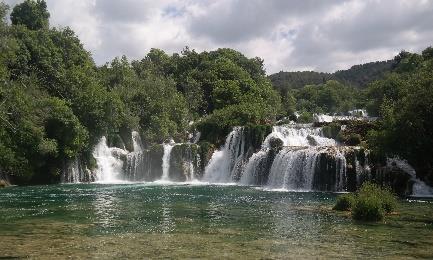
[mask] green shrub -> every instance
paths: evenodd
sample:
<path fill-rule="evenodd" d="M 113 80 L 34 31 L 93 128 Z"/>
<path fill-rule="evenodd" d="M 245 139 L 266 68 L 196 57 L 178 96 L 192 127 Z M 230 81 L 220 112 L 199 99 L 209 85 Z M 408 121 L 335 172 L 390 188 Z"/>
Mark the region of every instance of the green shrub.
<path fill-rule="evenodd" d="M 298 118 L 297 121 L 299 123 L 312 123 L 313 121 L 313 117 L 312 113 L 306 112 L 302 112 Z"/>
<path fill-rule="evenodd" d="M 336 139 L 341 130 L 341 124 L 337 122 L 333 122 L 329 124 L 323 127 L 322 126 L 323 135 L 328 138 L 331 138 Z"/>
<path fill-rule="evenodd" d="M 347 211 L 351 210 L 355 202 L 355 196 L 352 194 L 344 194 L 337 197 L 336 205 L 332 208 L 335 210 L 343 211 Z"/>
<path fill-rule="evenodd" d="M 343 136 L 342 138 L 343 138 L 345 144 L 351 146 L 356 146 L 360 144 L 362 140 L 361 135 L 354 133 L 352 133 L 347 136 Z"/>
<path fill-rule="evenodd" d="M 383 188 L 376 184 L 365 181 L 356 194 L 345 194 L 338 197 L 336 204 L 333 209 L 336 210 L 352 210 L 352 218 L 356 220 L 371 221 L 379 221 L 384 218 L 385 214 L 393 212 L 397 205 L 397 200 L 393 193 L 387 188 Z"/>
<path fill-rule="evenodd" d="M 382 190 L 381 198 L 382 202 L 382 207 L 385 211 L 386 213 L 390 213 L 394 211 L 396 209 L 397 203 L 396 197 L 394 195 L 389 189 L 386 189 Z"/>
<path fill-rule="evenodd" d="M 365 182 L 361 187 L 358 192 L 358 197 L 366 196 L 371 197 L 376 197 L 380 200 L 381 204 L 381 206 L 385 211 L 386 213 L 390 213 L 395 210 L 397 204 L 397 200 L 395 196 L 389 188 L 383 188 L 376 184 L 368 182 Z"/>
<path fill-rule="evenodd" d="M 385 214 L 382 204 L 381 199 L 378 197 L 364 194 L 362 195 L 358 194 L 352 211 L 352 218 L 356 220 L 373 221 L 379 221 L 383 219 Z"/>
<path fill-rule="evenodd" d="M 370 182 L 365 182 L 361 187 L 358 192 L 352 214 L 353 218 L 359 220 L 371 221 L 375 221 L 382 220 L 385 214 L 386 213 L 390 213 L 395 210 L 397 203 L 396 197 L 394 195 L 388 188 L 382 188 L 378 185 Z"/>

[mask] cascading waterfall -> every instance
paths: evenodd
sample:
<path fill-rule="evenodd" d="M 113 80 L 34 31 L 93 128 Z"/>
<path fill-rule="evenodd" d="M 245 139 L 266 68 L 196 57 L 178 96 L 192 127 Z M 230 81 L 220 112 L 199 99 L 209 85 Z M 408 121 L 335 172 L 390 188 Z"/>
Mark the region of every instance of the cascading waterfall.
<path fill-rule="evenodd" d="M 412 195 L 417 196 L 429 196 L 433 195 L 433 188 L 427 185 L 427 184 L 416 177 L 416 173 L 414 169 L 407 161 L 399 159 L 400 158 L 388 158 L 387 161 L 387 165 L 392 166 L 390 165 L 394 165 L 396 166 L 411 176 L 411 181 L 413 181 L 412 191 Z"/>
<path fill-rule="evenodd" d="M 64 183 L 80 183 L 80 176 L 78 163 L 76 158 L 74 160 L 66 164 L 68 165 L 64 167 L 63 173 L 61 177 L 61 182 Z"/>
<path fill-rule="evenodd" d="M 335 181 L 335 186 L 334 190 L 337 191 L 347 191 L 347 161 L 344 154 L 345 153 L 339 152 L 336 154 L 337 164 L 338 178 L 336 182 Z"/>
<path fill-rule="evenodd" d="M 80 171 L 81 173 L 80 164 L 78 158 L 75 158 L 73 161 L 69 162 L 67 166 L 65 168 L 61 177 L 61 182 L 64 183 L 80 183 L 81 181 L 81 176 Z"/>
<path fill-rule="evenodd" d="M 272 131 L 266 138 L 262 146 L 265 148 L 269 148 L 269 143 L 271 139 L 275 138 L 279 139 L 283 141 L 283 146 L 297 146 L 301 147 L 306 146 L 336 146 L 336 141 L 332 139 L 323 136 L 323 132 L 321 128 L 315 128 L 308 124 L 300 124 L 302 125 L 284 126 L 274 126 Z"/>
<path fill-rule="evenodd" d="M 143 146 L 139 133 L 135 131 L 134 130 L 131 134 L 133 146 L 133 150 L 132 152 L 127 154 L 126 159 L 126 169 L 125 169 L 127 177 L 131 180 L 132 180 L 136 181 L 138 178 L 138 174 L 143 170 L 142 168 L 144 157 L 143 150 Z"/>
<path fill-rule="evenodd" d="M 168 181 L 170 178 L 169 179 L 170 162 L 171 152 L 175 144 L 173 140 L 172 140 L 168 143 L 163 144 L 164 153 L 162 159 L 162 175 L 161 180 L 166 181 Z"/>
<path fill-rule="evenodd" d="M 193 155 L 191 150 L 191 146 L 188 146 L 188 148 L 186 151 L 186 159 L 183 163 L 183 169 L 188 181 L 192 181 L 196 180 L 195 172 L 195 168 L 198 167 L 198 166 L 200 162 L 200 157 L 198 153 L 195 162 L 196 160 L 197 165 L 194 165 L 194 160 Z"/>
<path fill-rule="evenodd" d="M 73 183 L 95 181 L 105 183 L 113 183 L 126 180 L 131 181 L 172 181 L 176 182 L 193 181 L 202 181 L 210 183 L 231 183 L 236 182 L 243 185 L 257 185 L 272 189 L 296 190 L 305 191 L 317 190 L 324 191 L 354 191 L 363 181 L 377 178 L 377 174 L 382 174 L 381 169 L 374 168 L 375 172 L 371 173 L 368 161 L 368 154 L 360 147 L 340 146 L 335 140 L 325 137 L 322 128 L 309 125 L 287 125 L 273 127 L 272 132 L 265 137 L 259 150 L 257 146 L 256 134 L 249 129 L 241 127 L 235 127 L 226 138 L 225 143 L 220 150 L 214 152 L 204 170 L 200 159 L 201 148 L 193 143 L 181 143 L 175 144 L 173 140 L 168 143 L 152 146 L 145 149 L 137 132 L 131 132 L 133 151 L 112 147 L 108 147 L 106 138 L 102 137 L 94 149 L 93 155 L 97 163 L 97 169 L 92 173 L 80 162 L 80 156 L 66 164 L 62 177 L 62 182 Z M 404 161 L 395 159 L 388 159 L 388 166 L 398 167 L 411 176 L 413 195 L 425 196 L 433 194 L 433 189 L 417 178 L 414 169 Z M 387 180 L 380 177 L 378 181 Z"/>
<path fill-rule="evenodd" d="M 242 167 L 245 151 L 245 143 L 243 131 L 243 127 L 235 127 L 230 133 L 226 139 L 224 146 L 213 154 L 206 169 L 203 178 L 204 181 L 214 183 L 226 183 L 233 182 L 237 171 Z"/>
<path fill-rule="evenodd" d="M 264 161 L 267 157 L 269 152 L 269 149 L 264 149 L 254 154 L 253 154 L 248 161 L 247 165 L 246 165 L 242 175 L 240 179 L 239 183 L 245 185 L 252 185 L 256 184 L 256 182 L 261 170 L 262 170 L 262 166 Z"/>
<path fill-rule="evenodd" d="M 96 146 L 93 152 L 93 155 L 97 162 L 96 179 L 99 182 L 117 182 L 122 181 L 121 177 L 122 173 L 123 162 L 120 157 L 125 156 L 129 153 L 123 149 L 112 147 L 108 147 L 105 135 L 103 136 L 100 141 Z"/>
<path fill-rule="evenodd" d="M 306 190 L 311 190 L 315 189 L 314 184 L 316 172 L 320 171 L 318 158 L 323 154 L 331 154 L 324 148 L 329 147 L 335 147 L 337 144 L 335 140 L 325 137 L 321 128 L 313 127 L 307 123 L 302 125 L 274 126 L 272 131 L 265 139 L 260 150 L 251 156 L 244 170 L 240 179 L 240 183 L 246 185 L 256 185 L 260 184 L 259 176 L 268 172 L 269 176 L 266 180 L 266 186 L 273 189 Z M 346 176 L 346 161 L 343 153 L 337 151 L 333 153 L 335 164 L 335 182 L 333 190 L 343 190 L 345 186 Z M 270 158 L 272 149 L 271 144 L 272 140 L 280 140 L 283 147 L 274 158 Z M 270 159 L 272 163 L 269 168 Z"/>
<path fill-rule="evenodd" d="M 9 176 L 3 172 L 2 171 L 0 167 L 0 183 L 3 183 L 4 186 L 6 184 L 7 186 L 10 185 Z"/>
<path fill-rule="evenodd" d="M 74 183 L 91 182 L 95 180 L 95 176 L 93 174 L 82 162 L 79 157 L 75 157 L 74 159 L 66 163 L 63 170 L 61 177 L 61 183 Z"/>
<path fill-rule="evenodd" d="M 133 143 L 133 152 L 137 152 L 135 153 L 142 152 L 143 150 L 143 146 L 140 135 L 139 134 L 137 131 L 132 131 L 131 135 Z"/>
<path fill-rule="evenodd" d="M 97 168 L 95 172 L 97 182 L 102 182 L 137 181 L 186 181 L 191 181 L 196 179 L 195 175 L 202 172 L 197 168 L 201 166 L 198 153 L 193 156 L 191 146 L 196 146 L 195 144 L 187 143 L 181 143 L 177 144 L 172 140 L 168 143 L 160 145 L 154 145 L 145 150 L 137 131 L 131 133 L 133 151 L 130 152 L 123 149 L 112 147 L 108 147 L 107 142 L 104 136 L 95 148 L 93 154 L 97 162 Z M 172 155 L 172 149 L 178 145 L 181 147 L 176 152 L 176 156 L 173 162 Z M 171 170 L 171 164 L 175 167 Z"/>
<path fill-rule="evenodd" d="M 316 149 L 309 149 L 286 147 L 277 155 L 271 167 L 269 179 L 267 186 L 270 188 L 274 188 L 278 189 L 282 188 L 290 190 L 313 190 L 313 181 L 316 165 L 317 158 L 319 154 Z"/>

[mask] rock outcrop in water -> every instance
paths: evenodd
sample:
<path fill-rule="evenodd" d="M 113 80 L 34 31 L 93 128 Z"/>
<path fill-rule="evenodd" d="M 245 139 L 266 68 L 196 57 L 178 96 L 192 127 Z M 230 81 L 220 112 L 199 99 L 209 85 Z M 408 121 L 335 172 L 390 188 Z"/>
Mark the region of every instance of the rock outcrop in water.
<path fill-rule="evenodd" d="M 6 187 L 11 185 L 9 179 L 9 177 L 1 171 L 1 168 L 0 170 L 0 188 Z"/>

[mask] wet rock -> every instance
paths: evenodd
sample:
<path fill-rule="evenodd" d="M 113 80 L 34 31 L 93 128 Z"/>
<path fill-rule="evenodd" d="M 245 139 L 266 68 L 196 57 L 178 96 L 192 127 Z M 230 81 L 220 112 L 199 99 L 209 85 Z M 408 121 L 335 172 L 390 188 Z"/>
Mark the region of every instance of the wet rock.
<path fill-rule="evenodd" d="M 375 169 L 373 179 L 375 182 L 382 186 L 389 187 L 391 188 L 393 192 L 400 196 L 404 196 L 411 195 L 412 191 L 413 181 L 411 181 L 411 176 L 407 173 L 401 169 L 395 166 L 391 165 L 392 166 L 376 166 Z"/>
<path fill-rule="evenodd" d="M 2 188 L 10 186 L 10 183 L 8 181 L 4 180 L 0 180 L 0 188 Z"/>
<path fill-rule="evenodd" d="M 199 153 L 199 147 L 195 144 L 185 143 L 183 144 L 175 145 L 171 151 L 170 162 L 169 176 L 170 180 L 175 181 L 185 181 L 194 179 L 201 175 L 202 169 L 201 169 Z"/>
<path fill-rule="evenodd" d="M 207 142 L 199 142 L 198 147 L 198 155 L 200 159 L 199 167 L 199 171 L 195 174 L 199 180 L 203 175 L 205 171 L 205 169 L 209 162 L 213 154 L 216 150 L 216 146 L 212 144 Z"/>
<path fill-rule="evenodd" d="M 131 181 L 154 181 L 160 179 L 162 176 L 162 159 L 164 151 L 162 145 L 158 144 L 152 146 L 147 149 L 139 152 L 130 153 L 120 158 L 123 160 L 123 171 L 127 179 Z"/>

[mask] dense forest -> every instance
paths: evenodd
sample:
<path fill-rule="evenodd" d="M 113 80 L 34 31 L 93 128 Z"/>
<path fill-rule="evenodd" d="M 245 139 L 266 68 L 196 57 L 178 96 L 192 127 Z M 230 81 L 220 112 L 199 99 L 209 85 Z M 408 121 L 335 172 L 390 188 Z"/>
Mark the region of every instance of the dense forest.
<path fill-rule="evenodd" d="M 391 60 L 386 61 L 380 61 L 357 65 L 352 66 L 350 69 L 344 70 L 339 70 L 333 73 L 328 73 L 311 71 L 283 72 L 283 71 L 270 75 L 269 78 L 272 82 L 274 87 L 281 93 L 290 89 L 296 89 L 304 87 L 306 85 L 314 85 L 324 83 L 329 80 L 335 80 L 357 88 L 366 88 L 368 84 L 375 80 L 381 79 L 385 73 L 391 71 L 394 62 Z"/>
<path fill-rule="evenodd" d="M 0 172 L 9 175 L 18 184 L 58 182 L 65 163 L 78 156 L 84 159 L 89 168 L 96 167 L 91 150 L 104 134 L 112 145 L 116 145 L 118 138 L 129 134 L 133 130 L 138 131 L 146 145 L 164 142 L 172 138 L 179 142 L 187 140 L 190 132 L 197 130 L 202 133 L 201 142 L 219 144 L 234 125 L 271 125 L 284 117 L 303 122 L 311 122 L 313 113 L 345 114 L 351 109 L 364 108 L 380 119 L 366 137 L 365 145 L 380 157 L 395 155 L 408 159 L 418 170 L 419 176 L 433 183 L 433 127 L 431 119 L 433 112 L 433 48 L 427 48 L 420 54 L 402 52 L 391 61 L 378 62 L 354 66 L 349 70 L 332 73 L 302 72 L 281 72 L 267 77 L 264 67 L 264 61 L 259 58 L 249 58 L 237 51 L 225 48 L 212 51 L 197 52 L 187 47 L 180 53 L 168 54 L 159 49 L 152 49 L 140 60 L 130 60 L 125 56 L 116 58 L 102 66 L 97 66 L 71 28 L 54 28 L 49 25 L 49 14 L 44 0 L 27 0 L 11 9 L 0 3 Z M 10 10 L 10 22 L 6 21 Z M 301 115 L 298 119 L 295 112 Z"/>

